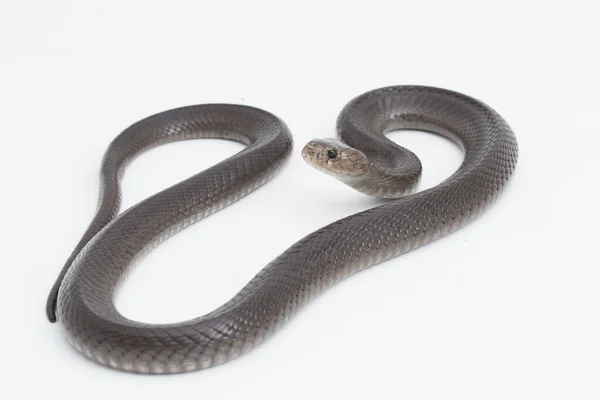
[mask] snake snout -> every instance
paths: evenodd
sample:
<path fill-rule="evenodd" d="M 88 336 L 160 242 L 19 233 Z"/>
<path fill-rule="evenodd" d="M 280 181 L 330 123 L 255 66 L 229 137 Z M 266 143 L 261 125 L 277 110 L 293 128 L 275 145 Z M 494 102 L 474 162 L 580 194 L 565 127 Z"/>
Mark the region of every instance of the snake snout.
<path fill-rule="evenodd" d="M 311 141 L 305 145 L 301 153 L 303 158 L 306 162 L 314 167 L 319 167 L 323 168 L 327 160 L 326 154 L 326 149 L 322 146 L 316 141 Z"/>
<path fill-rule="evenodd" d="M 316 152 L 316 150 L 312 144 L 310 143 L 308 143 L 302 150 L 301 154 L 303 158 L 307 161 L 311 160 L 314 156 Z"/>

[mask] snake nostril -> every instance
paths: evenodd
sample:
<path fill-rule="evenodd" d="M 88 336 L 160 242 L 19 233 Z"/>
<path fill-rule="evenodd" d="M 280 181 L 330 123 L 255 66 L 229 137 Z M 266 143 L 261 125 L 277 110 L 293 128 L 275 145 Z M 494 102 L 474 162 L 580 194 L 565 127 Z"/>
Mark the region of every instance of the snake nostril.
<path fill-rule="evenodd" d="M 307 159 L 312 157 L 313 151 L 311 148 L 307 147 L 306 147 L 302 150 L 302 154 L 301 152 L 303 158 Z"/>

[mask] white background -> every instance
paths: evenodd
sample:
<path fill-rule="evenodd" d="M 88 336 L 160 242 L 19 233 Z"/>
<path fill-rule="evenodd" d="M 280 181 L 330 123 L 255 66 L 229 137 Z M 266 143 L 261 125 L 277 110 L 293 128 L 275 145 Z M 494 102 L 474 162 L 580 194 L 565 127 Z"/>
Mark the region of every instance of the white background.
<path fill-rule="evenodd" d="M 55 1 L 0 1 L 1 241 L 1 398 L 23 398 L 26 394 L 64 399 L 308 398 L 501 399 L 562 398 L 597 399 L 600 395 L 600 272 L 597 251 L 600 64 L 598 58 L 600 31 L 594 2 L 474 2 L 368 1 L 359 6 L 350 2 L 172 1 L 69 2 Z M 55 277 L 95 210 L 99 161 L 109 141 L 128 125 L 155 112 L 183 105 L 211 102 L 243 103 L 267 109 L 285 120 L 294 134 L 295 150 L 284 171 L 266 187 L 165 242 L 136 269 L 117 299 L 118 308 L 130 318 L 151 322 L 176 321 L 201 315 L 222 304 L 274 257 L 303 236 L 325 224 L 373 205 L 372 201 L 305 165 L 298 152 L 312 137 L 333 137 L 336 115 L 349 99 L 367 90 L 394 84 L 426 84 L 456 90 L 484 100 L 502 114 L 517 133 L 521 152 L 515 177 L 497 205 L 472 225 L 440 241 L 349 278 L 312 303 L 270 341 L 244 357 L 209 370 L 174 376 L 140 376 L 107 369 L 85 359 L 68 346 L 58 325 L 49 325 L 44 316 L 45 297 Z M 131 165 L 124 180 L 124 208 L 242 149 L 240 144 L 217 141 L 197 141 L 168 145 L 145 154 Z M 420 133 L 396 133 L 390 137 L 419 154 L 425 167 L 422 189 L 448 177 L 462 160 L 460 150 L 442 138 Z"/>

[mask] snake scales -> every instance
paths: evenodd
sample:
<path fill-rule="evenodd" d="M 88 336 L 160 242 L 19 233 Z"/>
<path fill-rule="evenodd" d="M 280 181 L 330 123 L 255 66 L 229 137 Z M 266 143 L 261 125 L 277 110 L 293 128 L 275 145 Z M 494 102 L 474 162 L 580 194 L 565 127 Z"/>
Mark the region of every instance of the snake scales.
<path fill-rule="evenodd" d="M 177 373 L 210 367 L 240 356 L 268 338 L 300 308 L 329 287 L 356 272 L 409 251 L 451 233 L 474 219 L 494 202 L 505 187 L 516 166 L 518 149 L 514 134 L 502 117 L 482 102 L 458 93 L 432 87 L 396 86 L 370 91 L 355 98 L 342 110 L 337 123 L 338 139 L 314 140 L 305 146 L 301 154 L 308 163 L 364 193 L 390 199 L 384 204 L 337 221 L 314 232 L 294 244 L 264 268 L 228 302 L 207 315 L 181 323 L 153 325 L 129 320 L 116 311 L 113 300 L 119 282 L 137 260 L 170 235 L 236 201 L 265 183 L 276 174 L 291 151 L 292 141 L 289 130 L 279 118 L 262 110 L 242 105 L 210 104 L 173 109 L 148 117 L 130 126 L 111 142 L 101 164 L 99 201 L 94 218 L 62 270 L 49 296 L 46 310 L 49 320 L 60 322 L 70 343 L 83 354 L 100 363 L 117 369 L 145 373 Z M 128 162 L 142 151 L 167 142 L 208 137 L 235 140 L 248 145 L 242 151 L 206 170 L 148 198 L 119 215 L 120 197 L 119 183 Z M 413 129 L 433 132 L 453 139 L 464 151 L 464 159 L 459 169 L 436 187 L 409 195 L 419 181 L 422 166 L 415 155 L 386 138 L 385 132 L 401 129 Z"/>

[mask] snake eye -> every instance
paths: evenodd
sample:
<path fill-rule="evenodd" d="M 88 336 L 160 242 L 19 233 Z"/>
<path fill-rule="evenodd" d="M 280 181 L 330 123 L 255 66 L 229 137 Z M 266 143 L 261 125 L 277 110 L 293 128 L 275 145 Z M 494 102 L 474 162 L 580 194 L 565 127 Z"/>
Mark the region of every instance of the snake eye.
<path fill-rule="evenodd" d="M 328 150 L 327 153 L 328 158 L 331 159 L 335 158 L 337 155 L 337 150 L 333 149 L 332 150 Z"/>

